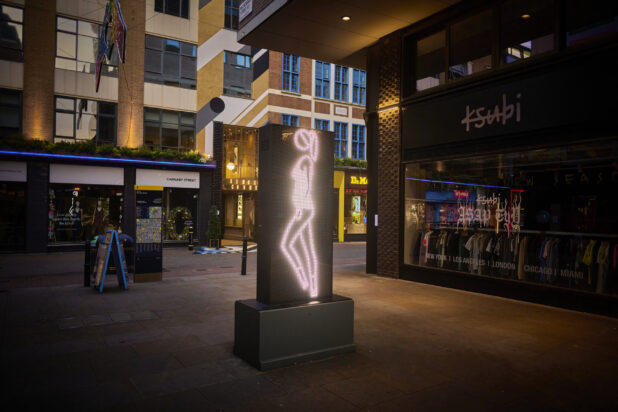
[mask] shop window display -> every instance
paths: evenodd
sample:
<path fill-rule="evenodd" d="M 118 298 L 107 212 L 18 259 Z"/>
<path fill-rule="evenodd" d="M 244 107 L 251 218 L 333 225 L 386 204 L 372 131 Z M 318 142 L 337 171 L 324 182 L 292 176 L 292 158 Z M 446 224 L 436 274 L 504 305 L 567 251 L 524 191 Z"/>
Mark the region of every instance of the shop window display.
<path fill-rule="evenodd" d="M 453 270 L 479 276 L 491 276 L 607 294 L 618 294 L 618 218 L 615 212 L 614 194 L 618 188 L 618 167 L 615 161 L 618 155 L 618 140 L 522 152 L 508 153 L 432 162 L 410 163 L 405 166 L 404 239 L 404 264 Z"/>
<path fill-rule="evenodd" d="M 198 189 L 165 188 L 163 194 L 163 239 L 167 241 L 188 241 L 191 228 L 192 226 L 194 235 L 196 236 L 197 223 L 198 193 Z"/>
<path fill-rule="evenodd" d="M 49 189 L 48 208 L 48 243 L 81 242 L 103 233 L 108 229 L 121 230 L 122 224 L 123 192 L 122 187 L 91 186 L 83 185 L 51 184 Z"/>
<path fill-rule="evenodd" d="M 0 250 L 5 251 L 21 250 L 25 248 L 26 200 L 25 202 L 26 184 L 19 182 L 0 182 Z"/>

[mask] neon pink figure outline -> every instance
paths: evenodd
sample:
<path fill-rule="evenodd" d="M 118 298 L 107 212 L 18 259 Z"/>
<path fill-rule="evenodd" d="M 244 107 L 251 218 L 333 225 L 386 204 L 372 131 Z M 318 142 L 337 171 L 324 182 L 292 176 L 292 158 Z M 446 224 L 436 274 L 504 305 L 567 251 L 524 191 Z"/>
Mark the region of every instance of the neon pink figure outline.
<path fill-rule="evenodd" d="M 294 142 L 298 150 L 305 152 L 295 164 L 291 172 L 291 176 L 294 181 L 294 185 L 291 199 L 295 209 L 295 213 L 288 223 L 281 241 L 280 247 L 292 267 L 304 291 L 309 287 L 310 296 L 315 298 L 318 294 L 317 277 L 317 259 L 313 234 L 313 226 L 312 222 L 315 214 L 315 210 L 312 195 L 312 189 L 314 173 L 314 167 L 318 154 L 318 138 L 315 132 L 300 128 L 294 135 Z"/>

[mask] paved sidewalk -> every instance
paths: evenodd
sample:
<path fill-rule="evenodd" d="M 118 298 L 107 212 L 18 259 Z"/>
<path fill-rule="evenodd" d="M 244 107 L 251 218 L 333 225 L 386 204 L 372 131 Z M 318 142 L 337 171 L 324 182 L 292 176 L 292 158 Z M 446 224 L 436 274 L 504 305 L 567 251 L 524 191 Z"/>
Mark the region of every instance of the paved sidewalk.
<path fill-rule="evenodd" d="M 2 326 L 2 373 L 5 405 L 19 405 L 19 409 L 38 408 L 140 410 L 201 410 L 250 411 L 273 410 L 307 411 L 510 410 L 618 410 L 618 320 L 394 279 L 365 275 L 361 264 L 335 266 L 334 292 L 355 299 L 355 353 L 261 373 L 233 355 L 233 301 L 255 296 L 255 269 L 246 276 L 222 273 L 195 274 L 191 276 L 166 276 L 164 282 L 130 285 L 129 292 L 118 291 L 113 276 L 103 295 L 77 285 L 58 287 L 16 288 L 0 293 L 0 310 Z"/>

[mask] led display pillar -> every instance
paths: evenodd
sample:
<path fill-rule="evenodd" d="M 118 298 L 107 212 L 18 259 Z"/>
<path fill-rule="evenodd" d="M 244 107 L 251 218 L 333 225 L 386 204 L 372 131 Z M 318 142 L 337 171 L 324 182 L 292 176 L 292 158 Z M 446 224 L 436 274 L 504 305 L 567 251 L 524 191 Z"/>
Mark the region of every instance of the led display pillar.
<path fill-rule="evenodd" d="M 258 246 L 257 267 L 257 299 L 237 301 L 235 307 L 235 353 L 260 369 L 266 369 L 354 350 L 353 337 L 353 300 L 332 294 L 332 231 L 334 215 L 332 204 L 333 166 L 333 133 L 273 125 L 268 125 L 260 129 L 259 150 L 259 185 L 256 217 Z"/>

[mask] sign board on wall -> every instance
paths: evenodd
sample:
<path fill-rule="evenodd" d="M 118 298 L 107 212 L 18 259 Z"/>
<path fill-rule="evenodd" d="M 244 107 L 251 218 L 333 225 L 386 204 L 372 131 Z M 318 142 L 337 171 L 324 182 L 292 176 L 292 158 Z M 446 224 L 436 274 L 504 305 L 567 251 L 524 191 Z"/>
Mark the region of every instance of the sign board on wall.
<path fill-rule="evenodd" d="M 135 269 L 135 282 L 143 281 L 162 280 L 162 199 L 163 187 L 149 186 L 135 186 L 136 206 L 136 241 L 135 254 L 136 258 Z"/>
<path fill-rule="evenodd" d="M 251 14 L 252 10 L 252 0 L 245 0 L 240 4 L 239 9 L 239 22 L 241 21 L 249 15 Z"/>
<path fill-rule="evenodd" d="M 199 189 L 200 185 L 200 179 L 199 172 L 167 170 L 137 169 L 136 172 L 136 185 L 170 187 Z"/>
<path fill-rule="evenodd" d="M 115 167 L 89 166 L 60 164 L 50 164 L 50 183 L 84 184 L 103 185 L 115 185 L 120 186 L 124 185 L 124 169 Z"/>
<path fill-rule="evenodd" d="M 257 300 L 269 305 L 312 299 L 330 298 L 332 294 L 332 206 L 333 164 L 333 140 L 332 133 L 272 125 L 260 128 L 259 184 L 257 218 L 259 244 L 257 260 Z"/>
<path fill-rule="evenodd" d="M 23 182 L 27 182 L 27 162 L 0 161 L 0 181 Z"/>

